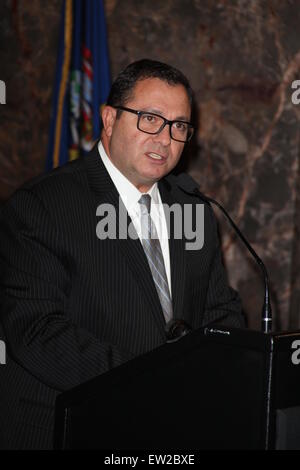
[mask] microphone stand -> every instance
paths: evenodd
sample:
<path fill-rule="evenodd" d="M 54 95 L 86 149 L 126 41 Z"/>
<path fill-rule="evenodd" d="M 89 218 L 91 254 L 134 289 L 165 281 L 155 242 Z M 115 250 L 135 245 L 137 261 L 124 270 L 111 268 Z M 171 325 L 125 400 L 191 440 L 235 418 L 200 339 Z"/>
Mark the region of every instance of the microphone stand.
<path fill-rule="evenodd" d="M 262 311 L 262 331 L 265 333 L 270 333 L 272 329 L 272 314 L 270 298 L 268 273 L 264 264 L 260 257 L 259 257 L 235 223 L 225 209 L 216 201 L 210 197 L 204 196 L 207 201 L 212 203 L 216 205 L 223 213 L 227 218 L 234 229 L 238 235 L 250 252 L 257 262 L 261 269 L 263 274 L 265 291 L 264 297 L 264 301 Z M 202 198 L 202 194 L 197 189 L 193 192 Z"/>
<path fill-rule="evenodd" d="M 229 221 L 231 225 L 261 268 L 263 274 L 265 290 L 264 298 L 264 302 L 262 310 L 262 330 L 265 334 L 272 332 L 272 314 L 270 298 L 268 274 L 265 265 L 261 259 L 254 250 L 225 209 L 216 201 L 213 199 L 204 195 L 200 192 L 196 183 L 190 175 L 183 173 L 177 176 L 177 183 L 180 188 L 187 193 L 195 195 L 206 202 L 215 204 L 223 213 Z"/>

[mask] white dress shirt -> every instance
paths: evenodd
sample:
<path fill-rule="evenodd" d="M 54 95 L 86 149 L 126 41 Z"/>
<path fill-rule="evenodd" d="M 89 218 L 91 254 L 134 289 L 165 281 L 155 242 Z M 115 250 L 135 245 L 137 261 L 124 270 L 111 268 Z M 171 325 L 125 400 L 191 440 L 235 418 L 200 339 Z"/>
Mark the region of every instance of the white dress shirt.
<path fill-rule="evenodd" d="M 98 148 L 99 153 L 104 165 L 110 176 L 122 200 L 135 228 L 140 240 L 142 239 L 141 222 L 141 208 L 138 202 L 142 194 L 118 169 L 112 162 L 107 155 L 101 141 L 99 141 Z M 171 295 L 171 283 L 170 262 L 169 245 L 167 225 L 160 194 L 157 183 L 155 183 L 149 190 L 147 193 L 151 196 L 151 206 L 150 215 L 155 225 L 158 236 L 161 246 L 166 272 L 170 293 Z"/>

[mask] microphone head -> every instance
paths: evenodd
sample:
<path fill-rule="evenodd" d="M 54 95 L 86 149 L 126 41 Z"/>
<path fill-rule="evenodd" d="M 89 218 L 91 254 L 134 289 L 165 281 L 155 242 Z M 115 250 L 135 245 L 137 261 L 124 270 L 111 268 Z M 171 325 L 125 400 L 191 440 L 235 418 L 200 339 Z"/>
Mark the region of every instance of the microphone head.
<path fill-rule="evenodd" d="M 199 191 L 198 185 L 196 182 L 189 174 L 185 173 L 182 173 L 177 176 L 176 180 L 177 186 L 187 193 L 195 195 L 195 194 L 199 197 L 205 202 L 209 202 L 211 200 L 204 195 Z"/>
<path fill-rule="evenodd" d="M 187 324 L 184 320 L 180 319 L 172 319 L 166 324 L 165 329 L 167 341 L 167 343 L 178 341 L 178 340 L 192 331 L 192 330 L 191 326 Z"/>
<path fill-rule="evenodd" d="M 180 173 L 177 177 L 177 185 L 187 192 L 191 192 L 193 193 L 197 188 L 198 190 L 198 186 L 194 179 L 188 174 L 186 173 Z"/>

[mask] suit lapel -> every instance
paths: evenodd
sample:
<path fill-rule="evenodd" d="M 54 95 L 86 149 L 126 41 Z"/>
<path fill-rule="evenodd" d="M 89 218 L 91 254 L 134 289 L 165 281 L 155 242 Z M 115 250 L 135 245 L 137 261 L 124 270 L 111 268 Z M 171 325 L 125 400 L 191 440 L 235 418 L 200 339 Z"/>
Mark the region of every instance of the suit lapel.
<path fill-rule="evenodd" d="M 172 290 L 173 310 L 174 318 L 179 319 L 184 319 L 184 308 L 183 303 L 184 297 L 185 275 L 186 275 L 185 268 L 185 252 L 184 239 L 183 235 L 180 239 L 175 239 L 174 234 L 174 223 L 170 217 L 169 238 L 170 264 L 171 268 L 171 282 Z M 159 186 L 162 202 L 170 206 L 178 202 L 173 195 L 171 185 L 164 179 L 159 182 Z"/>
<path fill-rule="evenodd" d="M 96 146 L 86 158 L 86 165 L 89 184 L 95 199 L 95 213 L 98 206 L 105 203 L 113 205 L 116 211 L 117 232 L 117 237 L 116 242 L 122 254 L 128 262 L 128 265 L 143 293 L 145 299 L 148 304 L 155 321 L 160 331 L 163 338 L 165 338 L 164 330 L 165 322 L 161 307 L 147 259 L 139 239 L 133 239 L 127 236 L 127 239 L 120 239 L 118 233 L 128 233 L 128 227 L 132 220 L 127 213 L 124 204 L 122 211 L 126 213 L 125 217 L 120 217 L 119 198 L 119 194 L 110 177 L 101 159 Z"/>
<path fill-rule="evenodd" d="M 137 282 L 141 289 L 156 322 L 163 335 L 164 333 L 165 322 L 161 307 L 147 259 L 139 239 L 119 239 L 118 234 L 120 229 L 127 234 L 128 226 L 132 221 L 128 214 L 123 222 L 119 220 L 119 194 L 110 177 L 99 155 L 97 146 L 96 146 L 85 159 L 89 184 L 95 199 L 95 211 L 98 206 L 103 203 L 110 203 L 115 207 L 117 216 L 117 238 L 116 242 L 123 255 L 127 260 L 129 266 Z M 174 318 L 184 318 L 184 308 L 183 303 L 184 297 L 185 275 L 185 256 L 184 237 L 177 239 L 174 238 L 174 224 L 171 219 L 169 230 L 169 242 L 172 292 L 173 310 Z M 172 192 L 172 187 L 165 178 L 159 182 L 159 188 L 163 204 L 170 206 L 178 202 Z"/>

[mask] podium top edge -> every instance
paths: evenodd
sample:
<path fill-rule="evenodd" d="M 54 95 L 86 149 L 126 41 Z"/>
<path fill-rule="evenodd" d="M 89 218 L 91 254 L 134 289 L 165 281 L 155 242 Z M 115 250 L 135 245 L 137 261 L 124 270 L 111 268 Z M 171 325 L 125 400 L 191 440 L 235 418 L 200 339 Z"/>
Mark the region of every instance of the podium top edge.
<path fill-rule="evenodd" d="M 202 346 L 209 343 L 216 347 L 231 347 L 256 351 L 261 351 L 262 354 L 268 354 L 272 351 L 280 350 L 287 347 L 287 344 L 294 339 L 300 338 L 300 330 L 294 331 L 286 331 L 266 333 L 256 330 L 232 328 L 233 327 L 211 326 L 199 328 L 195 330 L 173 343 L 166 343 L 127 362 L 104 373 L 91 379 L 87 382 L 62 393 L 57 398 L 57 403 L 65 406 L 66 402 L 76 401 L 79 396 L 86 391 L 93 390 L 93 385 L 105 381 L 112 384 L 116 381 L 128 379 L 133 374 L 143 373 L 146 369 L 152 369 L 155 364 L 159 364 L 171 360 L 177 356 L 188 354 L 193 350 L 200 351 Z"/>

